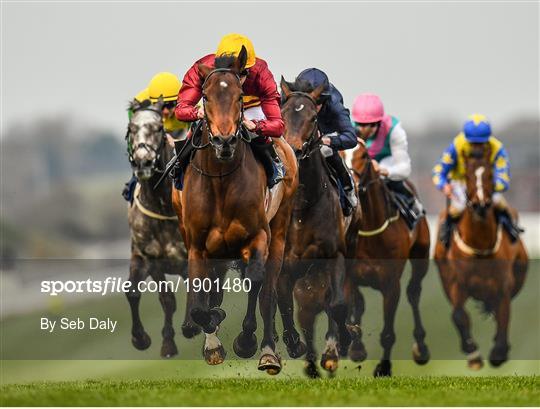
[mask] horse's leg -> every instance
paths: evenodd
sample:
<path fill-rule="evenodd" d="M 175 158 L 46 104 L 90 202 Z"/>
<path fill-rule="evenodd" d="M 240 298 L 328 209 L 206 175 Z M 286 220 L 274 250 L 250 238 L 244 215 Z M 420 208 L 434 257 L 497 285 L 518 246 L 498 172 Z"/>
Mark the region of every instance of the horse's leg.
<path fill-rule="evenodd" d="M 281 372 L 281 359 L 275 351 L 274 330 L 276 306 L 276 290 L 278 278 L 283 264 L 286 234 L 290 220 L 292 206 L 292 202 L 282 206 L 278 211 L 271 222 L 271 238 L 266 266 L 266 272 L 259 297 L 260 312 L 263 319 L 264 329 L 261 344 L 261 356 L 259 362 L 258 369 L 273 375 Z"/>
<path fill-rule="evenodd" d="M 139 290 L 138 284 L 146 279 L 148 273 L 146 269 L 145 262 L 140 256 L 131 256 L 129 281 L 131 284 L 130 290 L 125 293 L 130 306 L 132 318 L 132 343 L 135 348 L 139 350 L 146 350 L 151 344 L 151 339 L 144 329 L 140 319 L 139 308 L 141 294 Z"/>
<path fill-rule="evenodd" d="M 291 358 L 298 358 L 305 354 L 306 350 L 306 346 L 300 338 L 300 336 L 295 327 L 294 318 L 294 311 L 293 290 L 294 284 L 292 275 L 293 273 L 290 263 L 286 262 L 280 274 L 278 279 L 277 300 L 283 323 L 284 328 L 283 337 L 284 342 L 286 345 L 288 353 Z"/>
<path fill-rule="evenodd" d="M 483 365 L 483 362 L 477 345 L 473 339 L 470 332 L 470 320 L 469 316 L 465 310 L 464 305 L 469 295 L 455 283 L 449 288 L 449 297 L 453 307 L 452 318 L 461 338 L 461 348 L 464 353 L 467 354 L 468 365 L 470 369 L 477 370 L 481 369 Z"/>
<path fill-rule="evenodd" d="M 338 367 L 339 362 L 338 341 L 338 326 L 334 319 L 331 318 L 331 309 L 329 304 L 326 309 L 328 320 L 328 327 L 327 332 L 325 338 L 326 341 L 325 348 L 322 355 L 320 363 L 321 367 L 327 371 L 331 374 L 335 373 Z"/>
<path fill-rule="evenodd" d="M 330 297 L 329 310 L 330 318 L 334 320 L 337 325 L 337 329 L 339 332 L 339 340 L 338 344 L 340 349 L 340 355 L 345 356 L 351 341 L 351 336 L 346 324 L 348 309 L 344 293 L 345 289 L 346 269 L 345 260 L 342 253 L 338 252 L 336 258 L 328 260 L 326 272 L 330 277 Z"/>
<path fill-rule="evenodd" d="M 224 360 L 225 356 L 225 351 L 216 334 L 219 325 L 225 317 L 224 311 L 218 307 L 209 308 L 209 294 L 201 289 L 201 291 L 195 291 L 194 282 L 196 278 L 200 279 L 202 283 L 209 278 L 208 269 L 208 260 L 204 259 L 201 251 L 192 247 L 189 251 L 188 274 L 190 281 L 190 288 L 187 295 L 187 306 L 186 308 L 195 324 L 201 327 L 205 334 L 205 342 L 203 350 L 203 355 L 207 363 L 211 365 L 221 364 Z"/>
<path fill-rule="evenodd" d="M 364 361 L 367 357 L 367 352 L 362 340 L 361 320 L 365 310 L 365 301 L 363 295 L 357 286 L 352 282 L 346 285 L 347 298 L 349 305 L 349 314 L 347 326 L 351 335 L 351 342 L 348 351 L 348 355 L 351 360 L 355 362 L 359 362 Z"/>
<path fill-rule="evenodd" d="M 307 376 L 311 378 L 318 378 L 320 375 L 316 365 L 316 353 L 314 345 L 314 324 L 317 313 L 315 306 L 309 303 L 303 303 L 299 301 L 299 308 L 298 317 L 306 344 L 306 361 L 304 370 Z"/>
<path fill-rule="evenodd" d="M 426 364 L 430 358 L 430 353 L 425 341 L 426 332 L 423 326 L 420 314 L 419 304 L 422 287 L 422 281 L 427 273 L 429 268 L 429 242 L 428 240 L 427 246 L 416 243 L 411 250 L 410 254 L 411 272 L 411 278 L 407 287 L 407 298 L 412 308 L 414 323 L 414 329 L 413 334 L 415 341 L 412 348 L 413 358 L 416 363 L 420 365 Z M 426 226 L 426 234 L 429 240 L 429 233 Z"/>
<path fill-rule="evenodd" d="M 511 299 L 509 291 L 505 290 L 505 294 L 498 300 L 498 304 L 495 311 L 495 317 L 497 325 L 496 334 L 494 338 L 494 346 L 490 353 L 489 360 L 492 366 L 497 367 L 501 365 L 508 360 L 508 352 L 510 348 L 508 342 L 508 330 L 510 315 L 510 303 Z"/>
<path fill-rule="evenodd" d="M 394 325 L 395 315 L 400 296 L 400 287 L 399 276 L 394 278 L 392 283 L 387 283 L 387 286 L 382 289 L 383 300 L 384 326 L 380 336 L 380 343 L 384 350 L 383 357 L 374 370 L 374 377 L 391 376 L 391 361 L 390 363 L 391 350 L 395 342 L 395 338 Z"/>
<path fill-rule="evenodd" d="M 167 288 L 163 288 L 165 284 L 159 284 L 159 298 L 164 314 L 164 325 L 162 331 L 163 340 L 161 350 L 161 357 L 166 358 L 172 357 L 178 354 L 178 350 L 174 340 L 175 333 L 173 325 L 173 316 L 176 310 L 176 299 L 173 290 L 172 285 L 168 285 Z M 160 281 L 164 282 L 166 279 L 163 269 L 153 264 L 150 268 L 150 275 L 152 276 L 153 280 L 159 283 Z"/>
<path fill-rule="evenodd" d="M 242 276 L 246 279 L 250 281 L 251 286 L 248 295 L 248 302 L 246 314 L 242 324 L 242 330 L 239 335 L 234 339 L 233 348 L 237 355 L 243 358 L 250 358 L 256 353 L 257 347 L 257 339 L 255 333 L 257 328 L 256 313 L 257 299 L 259 295 L 265 274 L 265 267 L 264 263 L 267 256 L 267 249 L 268 237 L 266 231 L 261 230 L 253 239 L 247 248 L 242 251 L 243 255 L 243 259 L 245 267 L 242 266 Z M 273 326 L 271 329 L 273 334 Z"/>

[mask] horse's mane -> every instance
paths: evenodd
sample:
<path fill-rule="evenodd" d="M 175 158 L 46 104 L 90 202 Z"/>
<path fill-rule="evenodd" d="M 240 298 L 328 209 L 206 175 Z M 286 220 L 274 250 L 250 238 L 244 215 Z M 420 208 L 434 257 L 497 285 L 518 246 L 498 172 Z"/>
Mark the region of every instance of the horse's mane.
<path fill-rule="evenodd" d="M 223 54 L 219 56 L 216 56 L 215 61 L 215 68 L 218 69 L 228 69 L 232 68 L 237 58 L 235 55 L 231 54 Z"/>

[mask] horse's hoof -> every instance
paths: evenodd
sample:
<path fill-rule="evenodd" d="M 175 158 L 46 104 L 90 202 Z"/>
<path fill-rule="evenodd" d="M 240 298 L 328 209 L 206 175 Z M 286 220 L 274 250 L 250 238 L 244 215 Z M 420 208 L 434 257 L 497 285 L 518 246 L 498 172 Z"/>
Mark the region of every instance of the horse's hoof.
<path fill-rule="evenodd" d="M 392 374 L 391 369 L 391 365 L 390 361 L 381 361 L 376 367 L 374 371 L 374 377 L 390 377 Z"/>
<path fill-rule="evenodd" d="M 468 355 L 467 362 L 468 368 L 474 371 L 476 371 L 482 369 L 483 365 L 483 360 L 478 350 L 476 350 Z"/>
<path fill-rule="evenodd" d="M 181 328 L 184 337 L 190 339 L 194 337 L 199 334 L 200 334 L 201 330 L 202 329 L 198 326 L 193 324 L 183 324 Z"/>
<path fill-rule="evenodd" d="M 141 336 L 137 337 L 136 336 L 132 336 L 132 343 L 135 348 L 139 350 L 145 350 L 149 348 L 151 344 L 151 339 L 148 334 L 145 331 Z"/>
<path fill-rule="evenodd" d="M 318 370 L 314 361 L 306 361 L 304 368 L 305 373 L 309 378 L 314 379 L 320 378 L 320 374 Z"/>
<path fill-rule="evenodd" d="M 489 361 L 492 367 L 498 367 L 500 366 L 508 360 L 508 352 L 506 351 L 502 351 L 494 349 L 490 352 Z"/>
<path fill-rule="evenodd" d="M 257 350 L 257 339 L 255 334 L 251 334 L 249 337 L 245 336 L 242 331 L 235 339 L 233 343 L 233 349 L 236 355 L 242 358 L 250 358 L 254 356 Z"/>
<path fill-rule="evenodd" d="M 291 346 L 287 345 L 287 350 L 290 357 L 294 359 L 298 358 L 302 356 L 306 353 L 307 348 L 304 342 L 300 340 L 297 340 L 299 341 L 295 344 Z"/>
<path fill-rule="evenodd" d="M 164 340 L 161 348 L 161 352 L 160 354 L 162 358 L 170 358 L 177 355 L 178 354 L 178 350 L 174 340 Z"/>
<path fill-rule="evenodd" d="M 206 362 L 210 365 L 218 365 L 224 362 L 226 354 L 226 352 L 222 344 L 216 348 L 212 349 L 204 349 L 203 351 L 203 355 Z"/>
<path fill-rule="evenodd" d="M 412 352 L 413 358 L 417 365 L 424 365 L 428 363 L 430 359 L 430 353 L 428 348 L 425 344 L 421 347 L 415 342 L 413 345 Z"/>
<path fill-rule="evenodd" d="M 258 370 L 265 371 L 270 375 L 278 375 L 281 370 L 281 361 L 278 355 L 271 354 L 265 354 L 260 358 L 258 366 Z"/>
<path fill-rule="evenodd" d="M 338 368 L 338 362 L 339 362 L 338 358 L 335 354 L 331 353 L 332 354 L 326 354 L 326 353 L 322 355 L 321 362 L 321 367 L 325 370 L 331 373 L 334 373 Z"/>
<path fill-rule="evenodd" d="M 363 343 L 359 343 L 353 342 L 350 346 L 349 348 L 348 355 L 350 359 L 354 362 L 361 362 L 367 359 L 367 352 Z"/>

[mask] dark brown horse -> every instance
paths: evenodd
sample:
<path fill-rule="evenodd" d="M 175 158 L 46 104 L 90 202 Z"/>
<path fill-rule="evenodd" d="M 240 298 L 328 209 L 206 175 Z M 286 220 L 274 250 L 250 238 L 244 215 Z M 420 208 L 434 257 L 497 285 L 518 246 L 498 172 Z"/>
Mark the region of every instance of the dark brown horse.
<path fill-rule="evenodd" d="M 337 369 L 339 356 L 338 343 L 350 344 L 350 336 L 345 324 L 347 309 L 343 292 L 345 276 L 345 239 L 346 221 L 343 215 L 337 190 L 332 186 L 329 168 L 321 152 L 321 138 L 317 123 L 317 100 L 323 90 L 323 86 L 313 90 L 295 88 L 296 84 L 289 84 L 282 78 L 281 84 L 282 92 L 286 100 L 282 108 L 282 113 L 285 124 L 285 139 L 293 148 L 299 163 L 299 185 L 295 198 L 292 219 L 288 232 L 285 263 L 279 280 L 278 302 L 284 325 L 284 339 L 291 357 L 301 356 L 307 349 L 305 370 L 309 377 L 318 377 L 314 344 L 314 322 L 318 313 L 325 311 L 328 317 L 329 327 L 326 336 L 326 346 L 321 359 L 321 366 L 331 373 Z M 298 317 L 307 345 L 302 343 L 294 326 L 293 309 L 293 289 L 299 308 Z"/>
<path fill-rule="evenodd" d="M 292 149 L 281 139 L 276 140 L 277 148 L 286 168 L 286 178 L 268 193 L 264 168 L 255 158 L 240 129 L 243 112 L 242 105 L 242 88 L 239 76 L 245 67 L 246 53 L 244 47 L 238 57 L 216 58 L 215 68 L 200 64 L 199 69 L 204 74 L 203 97 L 205 113 L 202 129 L 202 139 L 195 155 L 186 171 L 183 191 L 174 190 L 173 199 L 188 253 L 188 275 L 191 280 L 223 278 L 227 261 L 240 259 L 243 276 L 251 281 L 246 318 L 243 322 L 243 330 L 234 342 L 234 350 L 240 357 L 251 357 L 256 353 L 257 341 L 254 333 L 257 326 L 255 315 L 258 295 L 264 330 L 258 368 L 274 375 L 281 370 L 280 357 L 276 354 L 273 336 L 276 286 L 283 261 L 286 234 L 290 221 L 293 196 L 297 186 L 297 166 Z M 223 295 L 220 289 L 213 288 L 210 292 L 188 292 L 186 319 L 182 328 L 185 335 L 191 337 L 202 328 L 206 335 L 204 356 L 209 365 L 223 362 L 225 352 L 215 332 L 226 314 L 219 308 Z"/>
<path fill-rule="evenodd" d="M 159 101 L 156 105 L 144 106 L 135 101 L 130 107 L 134 113 L 128 127 L 128 152 L 133 171 L 138 176 L 138 183 L 135 192 L 133 204 L 128 208 L 128 218 L 131 236 L 131 255 L 129 280 L 132 284 L 133 290 L 126 293 L 131 309 L 132 319 L 132 343 L 138 350 L 145 350 L 151 345 L 151 339 L 144 329 L 139 312 L 140 294 L 138 284 L 149 276 L 157 282 L 165 281 L 165 274 L 185 274 L 186 252 L 177 225 L 177 218 L 173 209 L 171 199 L 172 183 L 163 183 L 154 191 L 153 186 L 164 170 L 172 155 L 172 150 L 166 142 L 161 113 L 163 102 Z M 161 356 L 167 358 L 176 355 L 178 351 L 174 340 L 173 315 L 176 309 L 176 299 L 173 291 L 160 286 L 159 298 L 165 315 L 164 325 L 162 331 L 163 340 L 161 350 Z"/>
<path fill-rule="evenodd" d="M 359 147 L 353 152 L 352 167 L 358 184 L 360 217 L 356 218 L 355 225 L 350 228 L 347 235 L 348 249 L 350 260 L 346 290 L 346 297 L 352 309 L 350 321 L 350 328 L 353 339 L 349 349 L 349 355 L 352 360 L 364 360 L 367 355 L 361 339 L 361 318 L 364 312 L 364 299 L 357 286 L 369 286 L 381 292 L 383 296 L 384 327 L 380 335 L 380 343 L 384 350 L 382 358 L 374 372 L 374 376 L 391 376 L 391 351 L 395 342 L 394 321 L 401 290 L 400 280 L 407 261 L 411 263 L 411 278 L 407 287 L 407 296 L 413 310 L 414 330 L 413 359 L 419 364 L 427 364 L 430 354 L 424 339 L 426 334 L 422 324 L 419 308 L 422 281 L 428 271 L 430 240 L 428 224 L 424 217 L 420 219 L 412 231 L 407 226 L 391 198 L 390 192 L 373 165 L 363 141 L 359 138 Z"/>
<path fill-rule="evenodd" d="M 465 159 L 467 206 L 455 230 L 448 251 L 440 241 L 436 242 L 435 258 L 445 292 L 453 308 L 452 317 L 461 338 L 461 349 L 467 355 L 468 365 L 471 369 L 480 369 L 483 365 L 482 357 L 470 331 L 470 320 L 464 306 L 469 296 L 484 303 L 486 312 L 493 312 L 497 323 L 497 330 L 494 339 L 495 344 L 489 356 L 490 363 L 494 366 L 499 366 L 509 358 L 508 328 L 510 316 L 510 301 L 522 289 L 528 266 L 528 257 L 522 241 L 518 240 L 513 244 L 497 221 L 491 198 L 494 191 L 493 167 L 490 162 L 491 148 L 488 144 L 473 144 L 471 152 Z M 442 211 L 441 217 L 446 217 L 446 211 Z"/>

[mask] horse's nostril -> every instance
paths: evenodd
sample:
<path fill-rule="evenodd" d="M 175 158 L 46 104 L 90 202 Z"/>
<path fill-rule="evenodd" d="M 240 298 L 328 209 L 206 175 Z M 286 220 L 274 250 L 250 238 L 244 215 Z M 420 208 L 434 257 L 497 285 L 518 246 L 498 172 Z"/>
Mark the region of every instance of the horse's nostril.
<path fill-rule="evenodd" d="M 238 137 L 235 135 L 233 135 L 230 139 L 230 143 L 231 145 L 235 145 L 238 141 Z"/>
<path fill-rule="evenodd" d="M 147 159 L 142 162 L 142 167 L 151 167 L 153 163 L 153 161 L 149 159 Z"/>
<path fill-rule="evenodd" d="M 213 138 L 212 136 L 212 142 L 213 144 L 218 146 L 223 144 L 223 140 L 222 138 L 218 136 L 214 136 Z"/>

